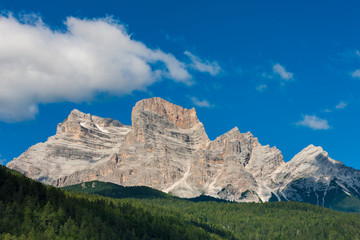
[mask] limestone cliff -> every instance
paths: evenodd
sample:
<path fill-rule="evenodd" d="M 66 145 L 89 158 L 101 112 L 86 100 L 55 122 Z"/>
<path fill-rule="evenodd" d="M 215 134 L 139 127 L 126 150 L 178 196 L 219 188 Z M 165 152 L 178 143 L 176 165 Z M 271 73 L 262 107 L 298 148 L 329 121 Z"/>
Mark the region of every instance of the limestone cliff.
<path fill-rule="evenodd" d="M 127 126 L 115 120 L 93 116 L 74 109 L 65 120 L 57 126 L 57 133 L 45 142 L 34 145 L 17 158 L 8 163 L 8 167 L 19 171 L 34 179 L 57 186 L 70 185 L 92 180 L 106 181 L 127 186 L 136 186 L 143 185 L 158 189 L 182 197 L 194 197 L 203 194 L 234 201 L 249 201 L 290 200 L 308 201 L 302 190 L 314 195 L 319 206 L 325 204 L 327 191 L 334 189 L 344 191 L 348 194 L 360 193 L 360 177 L 359 172 L 329 158 L 322 149 L 311 146 L 305 149 L 286 164 L 280 151 L 274 147 L 264 146 L 250 133 L 241 133 L 235 128 L 211 141 L 209 139 L 202 124 L 197 117 L 195 109 L 186 109 L 159 98 L 151 98 L 140 101 L 134 106 L 131 117 L 133 125 Z M 346 177 L 350 172 L 352 177 Z"/>

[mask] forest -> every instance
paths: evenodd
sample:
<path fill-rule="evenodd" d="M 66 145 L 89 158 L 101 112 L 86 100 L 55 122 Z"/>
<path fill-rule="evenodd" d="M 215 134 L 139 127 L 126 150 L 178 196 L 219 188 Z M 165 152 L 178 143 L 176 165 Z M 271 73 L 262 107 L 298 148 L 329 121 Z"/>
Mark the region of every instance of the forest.
<path fill-rule="evenodd" d="M 210 198 L 202 198 L 195 200 L 180 199 L 146 187 L 125 188 L 120 186 L 96 182 L 79 185 L 66 189 L 60 189 L 42 184 L 4 167 L 0 166 L 0 239 L 360 239 L 360 213 L 345 213 L 305 203 L 291 202 L 257 203 L 243 203 L 217 202 Z M 100 194 L 113 197 L 112 198 L 98 195 Z"/>

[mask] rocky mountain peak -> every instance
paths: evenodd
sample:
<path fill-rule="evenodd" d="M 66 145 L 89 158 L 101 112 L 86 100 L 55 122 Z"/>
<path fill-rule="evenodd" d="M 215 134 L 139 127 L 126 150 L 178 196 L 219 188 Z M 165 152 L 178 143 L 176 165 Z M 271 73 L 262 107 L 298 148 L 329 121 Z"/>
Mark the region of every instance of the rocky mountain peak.
<path fill-rule="evenodd" d="M 360 199 L 360 171 L 347 167 L 340 162 L 331 159 L 321 147 L 310 145 L 297 154 L 291 161 L 285 163 L 279 149 L 268 145 L 264 146 L 250 132 L 242 133 L 236 127 L 210 142 L 202 123 L 197 118 L 195 109 L 188 109 L 178 106 L 160 98 L 156 97 L 140 101 L 134 106 L 132 114 L 132 126 L 122 125 L 119 121 L 108 118 L 102 118 L 74 109 L 64 121 L 58 124 L 57 134 L 48 138 L 46 142 L 37 144 L 31 147 L 17 158 L 6 165 L 44 183 L 60 186 L 69 185 L 94 180 L 110 182 L 126 186 L 146 185 L 182 197 L 194 197 L 202 194 L 235 201 L 250 201 L 289 200 L 313 202 L 322 205 L 326 205 L 328 197 L 340 190 L 347 196 L 352 194 Z"/>
<path fill-rule="evenodd" d="M 56 134 L 59 135 L 65 134 L 66 135 L 71 135 L 79 137 L 81 135 L 83 135 L 84 131 L 83 126 L 82 128 L 81 123 L 92 123 L 92 117 L 90 114 L 86 114 L 76 109 L 74 109 L 63 122 L 58 124 L 57 126 L 57 130 Z"/>
<path fill-rule="evenodd" d="M 70 121 L 92 121 L 92 115 L 90 114 L 86 114 L 76 109 L 75 109 L 71 111 L 67 119 L 65 120 Z"/>
<path fill-rule="evenodd" d="M 89 128 L 93 128 L 96 131 L 103 131 L 103 127 L 120 127 L 124 126 L 118 121 L 110 118 L 103 118 L 89 114 L 84 113 L 76 109 L 74 109 L 63 122 L 58 124 L 57 129 L 57 134 L 62 134 L 78 136 L 83 135 L 88 132 Z"/>
<path fill-rule="evenodd" d="M 318 146 L 313 146 L 315 145 L 311 144 L 305 148 L 296 155 L 294 157 L 291 162 L 295 163 L 298 162 L 305 162 L 303 161 L 310 162 L 316 162 L 319 164 L 325 164 L 329 162 L 334 163 L 341 163 L 338 161 L 334 160 L 330 158 L 328 152 L 324 151 L 322 147 Z"/>
<path fill-rule="evenodd" d="M 146 99 L 137 102 L 133 109 L 132 120 L 134 125 L 134 114 L 138 111 L 150 111 L 155 113 L 167 119 L 175 125 L 180 128 L 185 129 L 191 128 L 196 125 L 199 121 L 197 117 L 196 112 L 194 108 L 188 109 L 182 107 L 171 103 L 161 98 L 157 97 Z"/>
<path fill-rule="evenodd" d="M 300 152 L 320 152 L 324 151 L 322 147 L 320 146 L 316 146 L 312 144 L 309 145 Z"/>
<path fill-rule="evenodd" d="M 237 126 L 235 127 L 224 134 L 224 136 L 230 136 L 239 137 L 241 134 Z"/>

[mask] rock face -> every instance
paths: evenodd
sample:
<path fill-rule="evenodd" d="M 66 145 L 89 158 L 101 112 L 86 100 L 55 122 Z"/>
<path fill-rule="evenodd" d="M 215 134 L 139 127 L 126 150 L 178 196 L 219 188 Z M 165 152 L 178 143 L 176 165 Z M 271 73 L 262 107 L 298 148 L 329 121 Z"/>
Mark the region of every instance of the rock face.
<path fill-rule="evenodd" d="M 271 181 L 267 184 L 272 188 L 277 200 L 286 200 L 307 202 L 323 206 L 328 206 L 341 198 L 349 196 L 360 199 L 360 171 L 354 169 L 346 166 L 341 162 L 329 158 L 328 153 L 324 151 L 321 147 L 317 147 L 310 145 L 297 154 L 291 161 L 278 168 L 272 175 Z"/>
<path fill-rule="evenodd" d="M 264 146 L 250 133 L 241 133 L 235 128 L 212 141 L 208 138 L 203 125 L 197 117 L 195 109 L 185 109 L 159 98 L 151 98 L 137 102 L 132 111 L 132 126 L 126 126 L 115 120 L 101 118 L 73 110 L 63 123 L 58 124 L 56 134 L 43 143 L 39 143 L 31 147 L 19 157 L 8 163 L 7 167 L 14 169 L 34 179 L 57 186 L 70 185 L 93 180 L 105 181 L 127 186 L 135 186 L 144 185 L 183 197 L 195 197 L 202 194 L 233 201 L 251 201 L 258 202 L 287 200 L 304 201 L 326 206 L 334 194 L 339 192 L 360 198 L 360 176 L 359 171 L 345 166 L 340 162 L 330 159 L 322 149 L 311 145 L 298 154 L 290 162 L 284 163 L 282 153 L 274 147 Z"/>

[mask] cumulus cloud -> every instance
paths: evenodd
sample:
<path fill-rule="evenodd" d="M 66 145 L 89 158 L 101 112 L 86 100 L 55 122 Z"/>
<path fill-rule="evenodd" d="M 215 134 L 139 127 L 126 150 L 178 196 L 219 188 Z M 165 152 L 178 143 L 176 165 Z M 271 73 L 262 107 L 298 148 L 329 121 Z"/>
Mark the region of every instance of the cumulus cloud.
<path fill-rule="evenodd" d="M 0 120 L 7 121 L 18 121 L 33 118 L 38 111 L 38 104 L 64 101 L 79 102 L 93 99 L 96 94 L 103 92 L 116 95 L 128 94 L 135 90 L 145 90 L 148 85 L 165 78 L 190 85 L 192 81 L 185 64 L 176 59 L 172 54 L 166 53 L 158 49 L 151 49 L 141 42 L 132 39 L 124 26 L 111 18 L 93 19 L 80 19 L 69 16 L 64 23 L 65 29 L 61 31 L 54 30 L 44 24 L 38 16 L 28 16 L 20 20 L 10 15 L 0 16 Z M 200 71 L 208 71 L 214 74 L 220 69 L 211 63 L 207 69 L 207 63 L 197 63 L 195 58 L 194 63 Z"/>
<path fill-rule="evenodd" d="M 198 106 L 199 107 L 204 107 L 208 108 L 212 106 L 207 100 L 203 99 L 204 100 L 199 100 L 199 99 L 195 97 L 192 97 L 190 98 L 194 105 Z"/>
<path fill-rule="evenodd" d="M 354 70 L 356 71 L 352 72 L 352 74 L 351 74 L 353 78 L 360 78 L 360 69 L 357 69 L 359 70 Z"/>
<path fill-rule="evenodd" d="M 214 61 L 212 62 L 205 60 L 203 60 L 198 57 L 194 55 L 190 52 L 189 51 L 185 51 L 184 54 L 189 57 L 191 61 L 191 65 L 190 66 L 194 69 L 201 72 L 205 72 L 210 74 L 210 75 L 214 76 L 220 73 L 222 70 L 218 63 Z"/>
<path fill-rule="evenodd" d="M 267 89 L 267 85 L 265 84 L 260 84 L 262 85 L 258 85 L 256 88 L 256 89 L 258 92 L 262 92 L 266 90 Z"/>
<path fill-rule="evenodd" d="M 326 130 L 330 128 L 330 127 L 327 120 L 318 118 L 318 117 L 314 115 L 310 116 L 311 115 L 305 115 L 302 120 L 296 123 L 297 125 L 306 127 L 310 128 L 314 130 Z"/>
<path fill-rule="evenodd" d="M 337 109 L 345 109 L 343 108 L 347 107 L 347 103 L 343 101 L 341 101 L 334 107 Z"/>
<path fill-rule="evenodd" d="M 273 73 L 279 75 L 281 79 L 288 81 L 293 79 L 293 73 L 287 71 L 283 66 L 278 63 L 277 63 L 273 65 Z"/>

